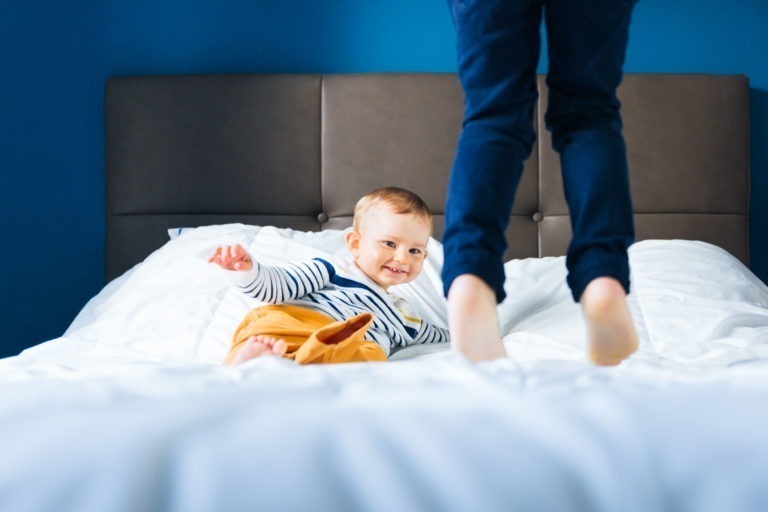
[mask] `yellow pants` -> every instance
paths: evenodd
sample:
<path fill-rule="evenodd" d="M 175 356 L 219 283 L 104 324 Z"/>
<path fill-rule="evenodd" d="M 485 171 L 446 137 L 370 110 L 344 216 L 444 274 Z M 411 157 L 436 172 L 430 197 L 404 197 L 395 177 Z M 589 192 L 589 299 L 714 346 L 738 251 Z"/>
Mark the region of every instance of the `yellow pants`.
<path fill-rule="evenodd" d="M 378 344 L 364 339 L 366 333 L 373 320 L 373 314 L 364 313 L 344 321 L 336 321 L 321 313 L 297 306 L 287 305 L 268 305 L 251 310 L 243 320 L 234 333 L 231 348 L 223 364 L 230 364 L 246 340 L 253 336 L 263 335 L 285 340 L 287 345 L 286 358 L 293 359 L 300 364 L 309 364 L 372 361 L 386 361 L 386 354 Z"/>

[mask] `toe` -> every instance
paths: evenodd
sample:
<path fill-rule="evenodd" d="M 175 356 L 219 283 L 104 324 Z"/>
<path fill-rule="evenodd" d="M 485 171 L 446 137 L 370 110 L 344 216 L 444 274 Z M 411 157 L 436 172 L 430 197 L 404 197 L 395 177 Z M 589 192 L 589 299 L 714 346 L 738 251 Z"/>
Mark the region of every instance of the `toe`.
<path fill-rule="evenodd" d="M 273 346 L 273 354 L 277 355 L 278 356 L 282 356 L 286 353 L 287 349 L 287 345 L 285 341 L 281 339 L 277 340 Z"/>

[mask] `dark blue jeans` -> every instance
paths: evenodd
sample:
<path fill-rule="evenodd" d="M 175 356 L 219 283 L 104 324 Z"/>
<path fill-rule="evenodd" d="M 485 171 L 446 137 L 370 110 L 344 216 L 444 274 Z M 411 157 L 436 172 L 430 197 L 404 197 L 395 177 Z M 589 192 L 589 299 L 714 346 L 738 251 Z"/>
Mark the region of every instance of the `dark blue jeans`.
<path fill-rule="evenodd" d="M 445 259 L 442 276 L 446 295 L 455 277 L 464 274 L 478 275 L 494 289 L 499 303 L 505 298 L 502 256 L 506 249 L 505 232 L 522 169 L 535 141 L 532 116 L 537 98 L 536 71 L 540 49 L 540 22 L 545 18 L 549 56 L 547 129 L 552 133 L 553 146 L 560 156 L 565 193 L 570 212 L 573 235 L 567 253 L 568 284 L 577 302 L 589 281 L 602 276 L 614 277 L 629 292 L 628 246 L 635 240 L 626 156 L 619 102 L 614 93 L 621 81 L 631 14 L 635 0 L 448 0 L 457 33 L 458 74 L 465 94 L 465 116 L 448 188 L 444 242 Z"/>

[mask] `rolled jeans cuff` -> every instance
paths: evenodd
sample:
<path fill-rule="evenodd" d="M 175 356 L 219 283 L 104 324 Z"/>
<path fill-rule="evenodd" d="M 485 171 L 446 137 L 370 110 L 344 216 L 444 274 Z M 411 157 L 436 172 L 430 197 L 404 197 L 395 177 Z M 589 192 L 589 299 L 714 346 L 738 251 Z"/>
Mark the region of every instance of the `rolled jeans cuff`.
<path fill-rule="evenodd" d="M 616 255 L 611 256 L 603 254 L 598 258 L 594 258 L 583 268 L 576 266 L 568 271 L 567 282 L 575 302 L 579 302 L 582 295 L 588 284 L 593 280 L 600 277 L 610 277 L 616 279 L 621 285 L 628 295 L 630 291 L 630 272 L 628 259 L 626 256 Z"/>

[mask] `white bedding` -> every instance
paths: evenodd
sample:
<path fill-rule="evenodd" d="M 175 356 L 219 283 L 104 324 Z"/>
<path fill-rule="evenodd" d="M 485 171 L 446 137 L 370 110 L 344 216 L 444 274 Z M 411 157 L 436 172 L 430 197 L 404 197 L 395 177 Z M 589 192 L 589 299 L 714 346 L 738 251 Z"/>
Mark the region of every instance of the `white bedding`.
<path fill-rule="evenodd" d="M 585 360 L 585 334 L 578 308 L 564 284 L 564 258 L 518 260 L 506 263 L 508 299 L 499 309 L 508 359 L 473 365 L 444 346 L 417 346 L 402 350 L 385 363 L 301 367 L 287 360 L 264 357 L 234 368 L 220 366 L 234 328 L 254 302 L 228 286 L 220 271 L 204 261 L 216 244 L 239 242 L 267 263 L 318 256 L 343 256 L 342 232 L 307 233 L 232 224 L 186 230 L 92 299 L 63 336 L 0 362 L 0 511 L 243 510 L 480 510 L 731 511 L 768 509 L 768 288 L 727 252 L 702 242 L 645 240 L 631 247 L 632 290 L 630 303 L 641 341 L 639 353 L 615 368 L 596 368 Z M 435 323 L 446 325 L 440 280 L 441 247 L 433 240 L 423 276 L 397 290 Z"/>

